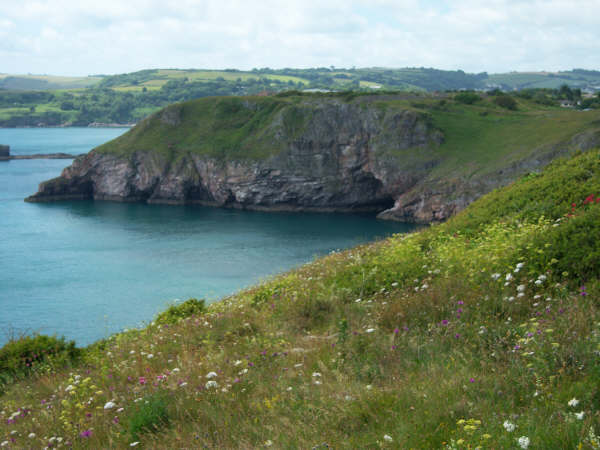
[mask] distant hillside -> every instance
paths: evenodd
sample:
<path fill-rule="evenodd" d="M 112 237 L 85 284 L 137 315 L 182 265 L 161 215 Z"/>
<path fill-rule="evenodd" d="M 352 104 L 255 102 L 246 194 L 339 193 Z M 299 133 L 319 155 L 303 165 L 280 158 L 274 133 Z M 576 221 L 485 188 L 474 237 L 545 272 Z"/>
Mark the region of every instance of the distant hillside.
<path fill-rule="evenodd" d="M 291 90 L 310 91 L 397 92 L 401 91 L 422 92 L 468 90 L 485 91 L 497 89 L 509 92 L 536 89 L 558 90 L 564 84 L 577 91 L 577 95 L 565 97 L 564 92 L 542 92 L 537 96 L 545 98 L 546 105 L 558 106 L 561 99 L 578 102 L 582 94 L 589 96 L 600 89 L 600 72 L 577 69 L 565 72 L 549 73 L 544 72 L 493 74 L 471 74 L 460 71 L 447 71 L 428 68 L 411 68 L 395 69 L 379 68 L 339 69 L 333 67 L 308 69 L 254 69 L 250 71 L 228 70 L 209 70 L 151 69 L 126 74 L 72 78 L 45 76 L 0 75 L 0 127 L 73 125 L 86 126 L 91 123 L 134 123 L 165 106 L 172 103 L 212 96 L 228 96 L 267 95 Z M 598 107 L 589 102 L 581 109 Z"/>
<path fill-rule="evenodd" d="M 0 74 L 0 89 L 11 90 L 46 90 L 69 89 L 78 89 L 90 87 L 96 84 L 101 79 L 97 77 L 69 77 L 38 75 L 16 75 Z"/>

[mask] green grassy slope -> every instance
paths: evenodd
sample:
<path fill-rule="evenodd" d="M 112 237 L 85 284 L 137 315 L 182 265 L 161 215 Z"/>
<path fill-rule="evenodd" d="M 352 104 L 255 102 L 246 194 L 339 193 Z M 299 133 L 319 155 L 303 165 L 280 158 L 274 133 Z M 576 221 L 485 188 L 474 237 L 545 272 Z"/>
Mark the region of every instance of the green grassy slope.
<path fill-rule="evenodd" d="M 127 155 L 140 150 L 157 152 L 170 158 L 190 152 L 225 159 L 261 159 L 283 150 L 269 133 L 269 127 L 277 112 L 289 102 L 281 99 L 256 97 L 252 99 L 252 107 L 246 107 L 245 99 L 233 97 L 213 97 L 170 106 L 147 119 L 124 135 L 99 147 L 97 151 L 123 155 Z M 174 116 L 177 124 L 171 124 L 161 119 L 166 116 Z"/>
<path fill-rule="evenodd" d="M 391 110 L 415 110 L 421 112 L 433 125 L 444 133 L 444 142 L 436 151 L 436 156 L 441 162 L 432 173 L 431 177 L 457 176 L 466 178 L 494 171 L 535 154 L 546 152 L 554 146 L 563 144 L 575 135 L 584 131 L 600 129 L 600 111 L 578 111 L 543 106 L 519 98 L 517 111 L 506 110 L 493 103 L 493 97 L 486 97 L 472 105 L 465 105 L 455 101 L 450 97 L 444 99 L 441 107 L 439 99 L 425 94 L 420 96 L 394 95 L 307 94 L 265 97 L 228 97 L 200 99 L 168 107 L 166 111 L 173 111 L 181 115 L 181 123 L 175 127 L 160 121 L 161 113 L 156 114 L 123 136 L 100 147 L 99 151 L 125 155 L 137 150 L 152 150 L 165 154 L 175 155 L 190 152 L 226 159 L 262 159 L 283 150 L 286 146 L 272 138 L 273 123 L 282 111 L 285 118 L 293 122 L 303 119 L 293 115 L 299 110 L 295 107 L 300 104 L 309 109 L 328 102 L 347 102 L 382 111 Z M 402 160 L 412 155 L 403 153 Z M 413 158 L 420 157 L 416 151 Z M 248 104 L 257 105 L 249 109 Z"/>
<path fill-rule="evenodd" d="M 476 202 L 445 224 L 334 254 L 212 304 L 204 312 L 196 301 L 173 308 L 146 328 L 125 332 L 85 349 L 81 362 L 65 369 L 46 361 L 34 364 L 32 377 L 9 385 L 0 399 L 0 440 L 10 447 L 40 447 L 61 441 L 77 448 L 126 448 L 133 444 L 142 448 L 202 447 L 239 448 L 271 446 L 278 448 L 461 448 L 564 448 L 599 448 L 600 375 L 600 244 L 597 239 L 600 229 L 600 151 L 591 151 L 568 160 L 555 161 L 542 174 L 529 176 Z"/>

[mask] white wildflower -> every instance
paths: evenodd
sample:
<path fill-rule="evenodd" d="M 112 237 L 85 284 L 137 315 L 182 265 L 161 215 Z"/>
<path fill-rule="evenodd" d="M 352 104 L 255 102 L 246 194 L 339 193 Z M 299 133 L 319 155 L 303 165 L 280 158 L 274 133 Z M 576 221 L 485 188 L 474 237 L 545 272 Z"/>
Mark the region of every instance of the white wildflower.
<path fill-rule="evenodd" d="M 8 446 L 9 442 L 10 441 L 4 441 L 0 443 L 0 447 L 3 447 Z"/>
<path fill-rule="evenodd" d="M 206 375 L 207 380 L 208 379 L 214 378 L 218 376 L 216 372 L 212 371 L 210 372 Z"/>
<path fill-rule="evenodd" d="M 209 380 L 205 385 L 205 387 L 206 389 L 215 388 L 215 389 L 218 388 L 218 384 L 217 382 L 213 380 Z"/>
<path fill-rule="evenodd" d="M 179 387 L 184 387 L 189 383 L 185 382 L 183 382 L 179 384 Z"/>
<path fill-rule="evenodd" d="M 242 362 L 241 360 L 237 360 L 233 363 L 234 366 L 238 366 L 243 363 Z"/>
<path fill-rule="evenodd" d="M 140 443 L 139 441 L 135 441 L 135 442 L 130 443 L 130 447 L 134 447 L 138 445 Z"/>
<path fill-rule="evenodd" d="M 393 438 L 390 436 L 386 434 L 387 435 L 384 435 L 383 439 L 388 442 L 393 442 Z"/>
<path fill-rule="evenodd" d="M 314 377 L 321 377 L 322 375 L 321 373 L 317 372 L 313 372 L 312 375 Z"/>
<path fill-rule="evenodd" d="M 516 265 L 516 269 L 520 269 L 524 267 L 524 263 L 522 262 L 521 262 Z"/>
<path fill-rule="evenodd" d="M 505 276 L 505 280 L 508 282 L 512 280 L 513 278 L 512 274 L 510 273 L 509 273 Z"/>
<path fill-rule="evenodd" d="M 267 447 L 269 447 L 273 445 L 273 444 L 272 440 L 269 440 L 265 441 L 264 445 Z"/>
<path fill-rule="evenodd" d="M 117 411 L 119 413 L 124 411 L 124 408 L 122 407 L 120 408 L 118 408 Z"/>
<path fill-rule="evenodd" d="M 499 273 L 493 273 L 491 276 L 492 279 L 494 280 L 498 280 L 500 278 L 501 274 Z"/>
<path fill-rule="evenodd" d="M 104 405 L 104 410 L 107 410 L 112 409 L 116 407 L 116 404 L 114 402 L 110 401 Z"/>
<path fill-rule="evenodd" d="M 538 276 L 538 280 L 541 280 L 542 282 L 546 280 L 547 278 L 547 276 L 543 274 L 542 274 Z"/>
<path fill-rule="evenodd" d="M 314 383 L 316 385 L 321 385 L 322 383 L 321 381 L 317 380 L 315 380 Z"/>
<path fill-rule="evenodd" d="M 180 372 L 180 369 L 176 367 L 177 368 L 172 369 L 173 374 L 174 373 L 176 373 Z"/>
<path fill-rule="evenodd" d="M 526 288 L 527 287 L 523 284 L 517 286 L 517 291 L 520 292 L 524 292 Z"/>
<path fill-rule="evenodd" d="M 32 439 L 36 437 L 36 434 L 32 432 L 28 435 L 28 438 Z"/>
<path fill-rule="evenodd" d="M 298 363 L 294 365 L 294 368 L 299 368 L 303 366 L 303 363 Z"/>
<path fill-rule="evenodd" d="M 73 385 L 69 385 L 65 388 L 65 392 L 69 392 L 73 390 L 74 389 L 75 389 Z"/>
<path fill-rule="evenodd" d="M 148 355 L 147 353 L 147 358 L 150 359 L 151 359 L 155 356 L 151 353 L 149 353 Z"/>
<path fill-rule="evenodd" d="M 538 286 L 542 285 L 543 283 L 543 281 L 539 279 L 535 281 L 535 285 Z"/>
<path fill-rule="evenodd" d="M 366 333 L 371 333 L 375 331 L 375 328 L 368 328 L 366 331 Z"/>
<path fill-rule="evenodd" d="M 573 407 L 575 407 L 580 403 L 578 399 L 574 398 L 572 398 L 572 399 L 568 401 L 568 406 Z"/>
<path fill-rule="evenodd" d="M 584 411 L 580 411 L 582 412 L 575 413 L 575 417 L 579 420 L 583 420 L 584 416 Z"/>
<path fill-rule="evenodd" d="M 290 386 L 288 387 L 287 387 L 286 391 L 288 391 L 288 392 L 293 390 L 294 389 Z"/>
<path fill-rule="evenodd" d="M 526 449 L 528 448 L 530 443 L 530 439 L 526 436 L 522 436 L 518 438 L 518 443 L 521 448 L 522 449 Z"/>
<path fill-rule="evenodd" d="M 371 390 L 372 389 L 372 385 L 366 385 L 366 388 L 367 390 Z"/>
<path fill-rule="evenodd" d="M 135 354 L 135 350 L 132 350 L 129 352 L 131 355 Z"/>
<path fill-rule="evenodd" d="M 516 426 L 516 425 L 507 420 L 505 422 L 504 420 L 503 426 L 507 432 L 512 432 L 515 430 Z"/>

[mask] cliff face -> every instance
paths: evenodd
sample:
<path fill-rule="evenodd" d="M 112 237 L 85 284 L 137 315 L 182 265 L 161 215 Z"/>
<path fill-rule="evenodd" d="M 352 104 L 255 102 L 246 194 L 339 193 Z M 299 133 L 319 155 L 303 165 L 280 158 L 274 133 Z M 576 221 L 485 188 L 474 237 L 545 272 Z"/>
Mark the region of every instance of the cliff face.
<path fill-rule="evenodd" d="M 246 99 L 228 100 L 229 115 L 223 121 L 223 107 L 218 101 L 198 115 L 186 104 L 169 107 L 141 124 L 126 135 L 75 160 L 58 178 L 44 182 L 28 201 L 54 201 L 64 199 L 87 199 L 178 204 L 195 204 L 263 210 L 320 211 L 378 211 L 381 218 L 420 222 L 444 220 L 484 193 L 531 169 L 545 164 L 550 159 L 529 159 L 492 179 L 434 179 L 431 175 L 444 158 L 440 148 L 444 141 L 444 132 L 435 127 L 430 117 L 411 108 L 401 107 L 384 108 L 368 103 L 348 103 L 333 99 L 305 100 L 301 102 L 265 104 Z M 235 141 L 210 141 L 213 135 L 223 131 L 228 133 L 223 139 L 242 136 Z M 260 156 L 245 157 L 244 148 L 260 149 Z M 256 117 L 260 117 L 260 126 L 246 129 Z M 235 151 L 237 156 L 222 156 Z M 209 130 L 198 135 L 200 128 Z"/>

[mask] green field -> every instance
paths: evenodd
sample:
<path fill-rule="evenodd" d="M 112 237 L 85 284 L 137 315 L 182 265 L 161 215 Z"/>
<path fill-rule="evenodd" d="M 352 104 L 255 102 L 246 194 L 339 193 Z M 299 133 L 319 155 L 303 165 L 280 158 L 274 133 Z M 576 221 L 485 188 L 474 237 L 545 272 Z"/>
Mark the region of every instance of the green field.
<path fill-rule="evenodd" d="M 77 89 L 91 87 L 99 82 L 101 78 L 95 77 L 69 77 L 46 75 L 18 75 L 0 74 L 0 89 L 39 89 L 44 90 L 67 89 Z"/>

